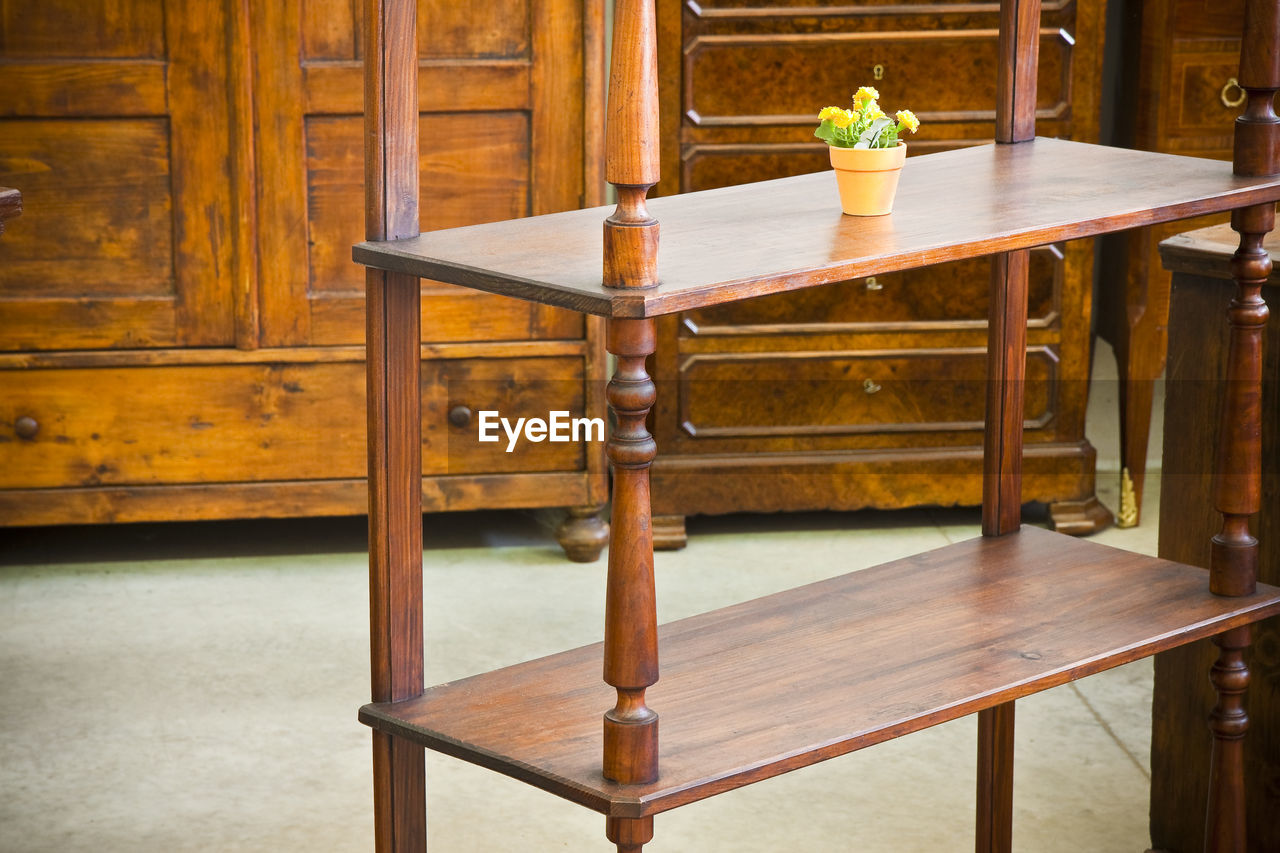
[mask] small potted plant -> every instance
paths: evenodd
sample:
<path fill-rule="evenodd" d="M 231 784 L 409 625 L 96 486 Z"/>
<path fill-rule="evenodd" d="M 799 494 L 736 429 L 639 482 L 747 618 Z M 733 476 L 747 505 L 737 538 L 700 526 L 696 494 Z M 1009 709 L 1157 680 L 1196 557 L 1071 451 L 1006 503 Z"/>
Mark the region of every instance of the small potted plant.
<path fill-rule="evenodd" d="M 916 116 L 908 110 L 900 110 L 890 119 L 877 104 L 879 93 L 874 87 L 862 86 L 854 96 L 851 110 L 830 106 L 821 110 L 818 117 L 821 122 L 813 135 L 828 142 L 831 164 L 835 171 L 844 214 L 871 216 L 891 213 L 899 176 L 906 157 L 906 143 L 900 137 L 904 130 L 914 134 L 920 125 Z"/>

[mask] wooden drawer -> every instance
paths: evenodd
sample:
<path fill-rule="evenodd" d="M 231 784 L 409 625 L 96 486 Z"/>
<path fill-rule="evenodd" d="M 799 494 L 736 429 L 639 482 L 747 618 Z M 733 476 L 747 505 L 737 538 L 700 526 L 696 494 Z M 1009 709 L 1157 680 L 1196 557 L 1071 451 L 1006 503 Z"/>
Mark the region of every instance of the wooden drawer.
<path fill-rule="evenodd" d="M 1243 106 L 1235 100 L 1243 97 L 1243 91 L 1237 86 L 1228 84 L 1239 75 L 1239 40 L 1189 40 L 1176 41 L 1169 57 L 1167 110 L 1160 133 L 1173 142 L 1174 150 L 1196 151 L 1199 156 L 1216 156 L 1229 159 L 1231 151 L 1231 129 Z"/>
<path fill-rule="evenodd" d="M 798 115 L 808 117 L 833 100 L 833 92 L 852 96 L 851 85 L 874 84 L 882 95 L 880 102 L 887 112 L 910 107 L 924 123 L 993 120 L 996 98 L 997 31 L 991 29 L 903 32 L 879 32 L 876 22 L 861 22 L 858 30 L 779 35 L 751 33 L 695 36 L 684 45 L 684 112 L 694 126 L 757 125 L 788 123 Z M 1042 118 L 1059 118 L 1068 111 L 1070 55 L 1074 43 L 1064 31 L 1044 30 L 1041 39 L 1037 110 Z"/>
<path fill-rule="evenodd" d="M 799 353 L 720 353 L 689 356 L 681 366 L 678 385 L 680 431 L 700 444 L 718 439 L 741 439 L 791 441 L 829 437 L 880 436 L 875 445 L 955 443 L 955 433 L 966 433 L 959 440 L 980 445 L 984 418 L 986 357 L 984 349 Z M 1032 347 L 1029 352 L 1025 400 L 1026 426 L 1030 431 L 1046 426 L 1054 417 L 1058 358 L 1046 347 Z M 951 439 L 936 440 L 943 433 L 953 434 Z"/>
<path fill-rule="evenodd" d="M 872 331 L 896 331 L 966 327 L 985 327 L 990 285 L 990 261 L 986 258 L 976 258 L 791 293 L 773 295 L 682 314 L 681 335 L 690 336 L 790 334 L 807 332 Z M 1057 323 L 1064 256 L 1055 245 L 1033 250 L 1029 299 L 1029 321 L 1032 327 L 1047 327 Z"/>
<path fill-rule="evenodd" d="M 366 477 L 364 363 L 350 361 L 313 364 L 242 364 L 74 369 L 0 370 L 0 489 L 362 478 Z M 567 410 L 581 417 L 584 404 L 583 361 L 575 357 L 506 359 L 465 359 L 424 362 L 422 387 L 423 473 L 429 475 L 575 470 L 583 467 L 583 449 L 574 443 L 521 443 L 513 453 L 504 452 L 505 442 L 479 444 L 474 420 L 459 427 L 450 422 L 449 413 L 455 406 L 496 410 L 508 417 L 545 417 L 552 410 Z M 17 425 L 21 418 L 33 419 L 38 426 L 33 438 L 23 438 Z"/>

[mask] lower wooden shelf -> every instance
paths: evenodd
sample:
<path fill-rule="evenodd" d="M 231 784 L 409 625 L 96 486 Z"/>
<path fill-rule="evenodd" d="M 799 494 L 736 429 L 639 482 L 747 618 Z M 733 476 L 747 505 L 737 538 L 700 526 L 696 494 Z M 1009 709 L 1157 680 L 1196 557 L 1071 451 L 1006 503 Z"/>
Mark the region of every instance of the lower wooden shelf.
<path fill-rule="evenodd" d="M 601 681 L 601 644 L 589 646 L 435 687 L 413 700 L 365 706 L 359 719 L 376 729 L 509 775 L 608 815 L 630 818 L 654 814 L 1033 693 L 1280 612 L 1280 588 L 1264 587 L 1248 598 L 1210 596 L 1204 569 L 1143 556 L 1032 527 L 1004 537 L 976 539 L 671 623 L 660 628 L 661 679 L 647 694 L 660 719 L 660 778 L 653 784 L 619 786 L 601 776 L 602 713 L 613 704 L 614 690 Z"/>

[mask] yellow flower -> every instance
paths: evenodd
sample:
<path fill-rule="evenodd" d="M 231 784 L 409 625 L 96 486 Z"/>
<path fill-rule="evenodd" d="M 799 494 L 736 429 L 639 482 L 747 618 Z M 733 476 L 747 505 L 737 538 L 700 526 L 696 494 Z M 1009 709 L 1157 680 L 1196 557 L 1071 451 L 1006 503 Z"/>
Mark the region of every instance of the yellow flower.
<path fill-rule="evenodd" d="M 838 113 L 844 112 L 840 108 L 833 106 L 829 106 L 822 109 L 818 115 L 819 120 L 823 121 L 834 118 Z"/>
<path fill-rule="evenodd" d="M 877 100 L 880 96 L 877 90 L 873 87 L 863 86 L 858 89 L 853 98 L 854 108 L 860 110 L 868 104 Z"/>
<path fill-rule="evenodd" d="M 920 123 L 917 117 L 909 110 L 900 110 L 895 114 L 899 124 L 913 133 L 917 131 Z"/>
<path fill-rule="evenodd" d="M 868 121 L 874 121 L 885 116 L 885 115 L 881 108 L 873 102 L 867 108 L 864 113 L 864 119 Z"/>
<path fill-rule="evenodd" d="M 854 114 L 847 110 L 839 109 L 830 117 L 834 125 L 839 128 L 847 128 L 854 122 Z"/>

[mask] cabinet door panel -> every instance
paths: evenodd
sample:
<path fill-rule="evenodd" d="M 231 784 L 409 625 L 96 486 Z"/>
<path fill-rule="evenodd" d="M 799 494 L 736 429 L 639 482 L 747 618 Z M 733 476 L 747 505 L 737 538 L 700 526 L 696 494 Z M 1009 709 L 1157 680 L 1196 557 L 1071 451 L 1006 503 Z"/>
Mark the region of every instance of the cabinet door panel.
<path fill-rule="evenodd" d="M 446 0 L 423 0 L 419 3 L 421 228 L 433 230 L 578 207 L 584 195 L 582 33 L 582 4 L 561 0 L 457 4 Z M 362 342 L 363 274 L 350 260 L 350 246 L 363 238 L 363 134 L 358 95 L 362 44 L 358 4 L 352 0 L 262 0 L 257 11 L 258 119 L 271 127 L 258 137 L 260 252 L 263 259 L 261 341 L 264 345 L 326 345 Z M 465 296 L 437 283 L 424 282 L 423 335 L 429 342 L 581 337 L 583 322 L 569 313 L 491 295 Z"/>
<path fill-rule="evenodd" d="M 22 190 L 25 215 L 14 223 L 0 247 L 0 350 L 226 345 L 235 342 L 230 273 L 232 265 L 227 78 L 226 20 L 222 2 L 140 2 L 8 0 L 0 4 L 0 124 L 0 184 Z"/>

